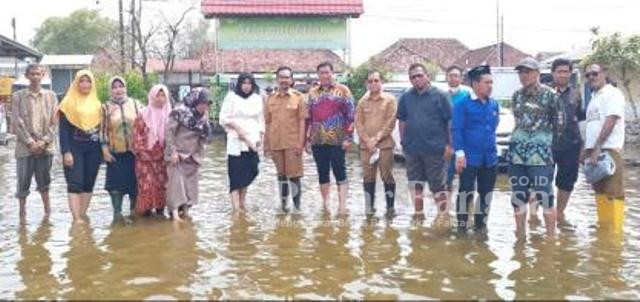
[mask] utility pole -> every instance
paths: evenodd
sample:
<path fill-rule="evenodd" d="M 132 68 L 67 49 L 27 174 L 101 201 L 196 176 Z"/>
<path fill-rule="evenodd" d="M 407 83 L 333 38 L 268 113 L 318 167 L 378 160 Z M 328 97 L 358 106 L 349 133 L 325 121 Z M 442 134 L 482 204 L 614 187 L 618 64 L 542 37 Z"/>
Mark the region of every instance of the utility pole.
<path fill-rule="evenodd" d="M 496 56 L 496 60 L 499 65 L 502 66 L 501 58 L 502 56 L 501 40 L 500 29 L 501 28 L 500 21 L 500 9 L 499 0 L 496 0 L 496 50 L 495 48 Z"/>
<path fill-rule="evenodd" d="M 500 26 L 501 24 L 500 33 L 500 39 L 501 37 L 500 46 L 500 66 L 503 67 L 504 65 L 504 16 L 502 15 L 500 15 Z"/>
<path fill-rule="evenodd" d="M 120 34 L 119 32 L 120 38 L 119 36 L 120 42 L 120 66 L 121 72 L 124 72 L 126 68 L 125 53 L 125 36 L 124 27 L 123 6 L 123 0 L 119 0 L 118 2 L 119 8 L 119 26 Z"/>
<path fill-rule="evenodd" d="M 131 56 L 132 60 L 131 65 L 131 69 L 135 69 L 135 35 L 137 32 L 136 27 L 136 15 L 135 0 L 131 0 L 130 3 L 131 25 L 132 36 L 131 47 Z M 138 20 L 137 20 L 138 23 L 140 21 Z"/>
<path fill-rule="evenodd" d="M 13 31 L 13 40 L 17 43 L 16 25 L 16 21 L 15 17 L 13 17 L 11 23 Z M 19 74 L 18 71 L 18 59 L 16 58 L 14 58 L 14 75 L 17 80 Z"/>

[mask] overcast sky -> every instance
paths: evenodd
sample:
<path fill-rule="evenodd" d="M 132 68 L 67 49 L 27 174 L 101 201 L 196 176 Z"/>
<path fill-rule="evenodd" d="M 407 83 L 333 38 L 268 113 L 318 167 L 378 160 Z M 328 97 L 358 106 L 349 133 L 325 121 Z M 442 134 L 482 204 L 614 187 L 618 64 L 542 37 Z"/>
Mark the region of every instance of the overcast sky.
<path fill-rule="evenodd" d="M 353 62 L 357 65 L 402 37 L 423 37 L 456 38 L 472 49 L 496 43 L 496 0 L 450 0 L 446 1 L 424 0 L 365 0 L 365 14 L 351 23 Z M 640 0 L 537 0 L 533 1 L 511 0 L 500 0 L 500 10 L 504 17 L 504 33 L 505 41 L 522 50 L 531 54 L 543 51 L 568 51 L 589 45 L 591 36 L 589 28 L 598 25 L 603 33 L 621 32 L 629 34 L 640 34 Z M 117 19 L 117 0 L 88 0 L 21 0 L 17 1 L 3 1 L 0 13 L 0 34 L 12 37 L 11 18 L 16 17 L 18 26 L 17 35 L 20 42 L 27 43 L 32 38 L 36 28 L 49 16 L 64 16 L 77 9 L 84 8 L 98 9 L 106 16 Z M 199 0 L 168 0 L 164 3 L 152 0 L 144 0 L 151 20 L 163 13 L 170 18 L 190 3 L 198 4 Z M 194 22 L 201 17 L 198 8 L 189 15 Z"/>

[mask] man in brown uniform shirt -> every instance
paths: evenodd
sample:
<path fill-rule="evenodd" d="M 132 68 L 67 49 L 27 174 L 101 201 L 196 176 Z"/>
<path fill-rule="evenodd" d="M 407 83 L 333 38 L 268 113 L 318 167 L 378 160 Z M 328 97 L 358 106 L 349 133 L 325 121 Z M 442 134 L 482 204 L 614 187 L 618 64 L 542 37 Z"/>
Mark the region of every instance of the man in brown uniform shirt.
<path fill-rule="evenodd" d="M 278 83 L 278 90 L 268 97 L 265 108 L 265 123 L 266 127 L 265 142 L 265 156 L 272 158 L 277 170 L 282 206 L 282 211 L 287 211 L 287 201 L 290 190 L 293 194 L 293 202 L 296 210 L 300 210 L 301 186 L 300 180 L 303 175 L 303 166 L 302 159 L 306 134 L 306 127 L 305 122 L 308 113 L 303 94 L 291 88 L 293 83 L 293 73 L 290 67 L 280 67 L 276 72 L 276 79 Z"/>
<path fill-rule="evenodd" d="M 375 212 L 375 200 L 376 172 L 379 168 L 385 191 L 387 211 L 388 215 L 393 212 L 395 195 L 395 181 L 392 173 L 394 156 L 393 151 L 395 144 L 391 135 L 396 123 L 396 100 L 394 96 L 382 91 L 382 79 L 380 73 L 376 71 L 371 71 L 368 76 L 367 85 L 368 91 L 359 101 L 356 112 L 356 130 L 360 139 L 361 158 L 363 169 L 363 183 L 365 194 L 365 204 L 367 213 Z M 379 159 L 371 164 L 371 157 L 379 150 Z"/>

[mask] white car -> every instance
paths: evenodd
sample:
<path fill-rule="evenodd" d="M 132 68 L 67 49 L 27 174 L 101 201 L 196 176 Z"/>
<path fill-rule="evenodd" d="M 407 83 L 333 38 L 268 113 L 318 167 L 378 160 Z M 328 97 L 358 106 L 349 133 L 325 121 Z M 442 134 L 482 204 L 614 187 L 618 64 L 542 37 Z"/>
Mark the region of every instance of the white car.
<path fill-rule="evenodd" d="M 514 117 L 510 109 L 506 108 L 500 108 L 500 122 L 497 129 L 497 148 L 499 159 L 499 165 L 503 167 L 506 163 L 506 158 L 508 153 L 510 137 L 515 125 Z M 383 90 L 388 93 L 393 94 L 399 101 L 400 96 L 407 91 L 412 88 L 411 84 L 402 82 L 403 83 L 387 83 L 383 85 Z M 398 123 L 396 120 L 396 126 L 392 134 L 393 139 L 396 143 L 396 146 L 394 150 L 394 154 L 396 157 L 403 158 L 403 154 L 402 147 L 400 143 L 400 137 Z M 430 84 L 445 91 L 448 89 L 447 83 L 441 82 L 433 82 Z"/>
<path fill-rule="evenodd" d="M 499 160 L 499 167 L 506 167 L 508 163 L 507 162 L 507 158 L 509 150 L 509 144 L 511 139 L 511 135 L 514 129 L 515 125 L 515 120 L 511 109 L 500 107 L 500 121 L 498 125 L 496 133 L 497 149 Z"/>

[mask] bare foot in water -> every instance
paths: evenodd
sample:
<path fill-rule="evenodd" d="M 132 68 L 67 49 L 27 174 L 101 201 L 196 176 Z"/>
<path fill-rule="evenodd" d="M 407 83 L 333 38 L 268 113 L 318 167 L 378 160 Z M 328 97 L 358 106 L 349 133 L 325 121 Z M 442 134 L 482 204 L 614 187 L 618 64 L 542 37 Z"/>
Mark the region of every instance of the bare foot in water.
<path fill-rule="evenodd" d="M 181 218 L 185 220 L 190 219 L 191 219 L 191 217 L 189 213 L 189 207 L 187 206 L 186 205 L 182 213 Z"/>
<path fill-rule="evenodd" d="M 181 222 L 184 220 L 181 217 L 181 213 L 185 213 L 183 212 L 182 212 L 177 209 L 176 209 L 171 212 L 172 221 L 173 220 L 175 222 Z"/>
<path fill-rule="evenodd" d="M 328 204 L 329 203 L 323 203 L 323 213 L 326 214 L 331 214 L 330 207 Z"/>

